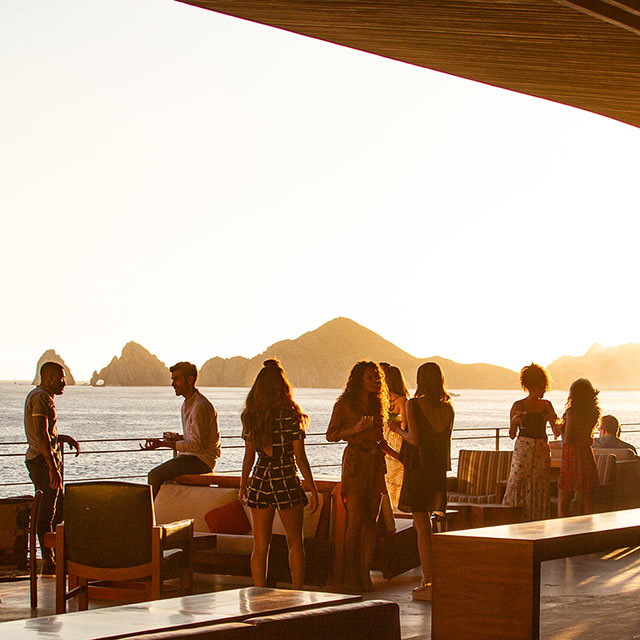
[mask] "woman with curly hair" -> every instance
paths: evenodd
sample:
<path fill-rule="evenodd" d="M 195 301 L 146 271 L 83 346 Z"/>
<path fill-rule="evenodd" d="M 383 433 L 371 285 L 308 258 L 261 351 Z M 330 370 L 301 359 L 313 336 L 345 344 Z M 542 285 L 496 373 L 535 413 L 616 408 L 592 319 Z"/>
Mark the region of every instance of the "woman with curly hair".
<path fill-rule="evenodd" d="M 407 428 L 406 407 L 409 394 L 404 376 L 399 368 L 385 363 L 379 363 L 383 370 L 389 397 L 389 416 L 383 427 L 383 438 L 393 451 L 400 452 L 403 444 L 402 436 L 395 432 L 392 427 L 400 426 L 405 432 Z M 387 471 L 385 478 L 389 497 L 393 508 L 397 509 L 403 477 L 404 466 L 397 457 L 388 456 L 386 459 Z"/>
<path fill-rule="evenodd" d="M 551 402 L 542 398 L 550 387 L 548 374 L 544 368 L 533 363 L 520 370 L 520 382 L 523 389 L 528 392 L 528 396 L 515 402 L 511 408 L 509 434 L 512 439 L 516 438 L 509 477 L 503 504 L 522 507 L 525 522 L 550 518 L 550 486 L 551 462 L 546 427 L 550 425 L 555 434 L 557 416 Z"/>
<path fill-rule="evenodd" d="M 412 513 L 414 524 L 418 537 L 418 546 L 423 576 L 422 584 L 413 590 L 414 599 L 431 600 L 432 533 L 431 522 L 432 513 L 445 514 L 447 505 L 446 473 L 450 466 L 450 447 L 454 418 L 454 411 L 449 394 L 446 390 L 443 372 L 437 363 L 427 362 L 419 367 L 417 373 L 417 388 L 414 397 L 407 402 L 408 433 L 396 424 L 391 428 L 404 439 L 408 445 L 403 451 L 405 469 L 398 507 L 401 511 Z"/>
<path fill-rule="evenodd" d="M 564 424 L 562 428 L 563 443 L 562 458 L 558 483 L 558 517 L 565 517 L 569 515 L 569 509 L 572 497 L 577 491 L 582 497 L 582 513 L 587 514 L 592 512 L 593 494 L 600 484 L 592 447 L 593 441 L 592 435 L 600 416 L 600 409 L 598 405 L 598 392 L 588 379 L 580 378 L 572 383 L 563 417 Z"/>
<path fill-rule="evenodd" d="M 253 549 L 251 557 L 251 572 L 255 586 L 266 586 L 267 561 L 271 539 L 274 515 L 277 508 L 286 533 L 293 589 L 301 589 L 304 581 L 303 508 L 309 503 L 297 473 L 298 466 L 311 493 L 311 510 L 316 511 L 318 504 L 318 495 L 304 447 L 304 438 L 309 419 L 293 399 L 291 387 L 278 360 L 266 360 L 247 397 L 245 408 L 241 416 L 245 446 L 239 497 L 250 508 L 253 527 Z M 256 453 L 259 457 L 254 468 Z"/>
<path fill-rule="evenodd" d="M 383 426 L 387 418 L 388 408 L 388 399 L 381 369 L 374 361 L 360 361 L 352 368 L 345 388 L 334 407 L 326 436 L 329 442 L 344 440 L 348 443 L 344 451 L 342 465 L 342 495 L 347 513 L 347 524 L 345 538 L 345 586 L 347 590 L 357 592 L 373 590 L 370 573 L 376 537 L 376 520 L 380 508 L 381 496 L 386 493 L 385 478 L 385 460 L 381 445 L 383 441 Z"/>

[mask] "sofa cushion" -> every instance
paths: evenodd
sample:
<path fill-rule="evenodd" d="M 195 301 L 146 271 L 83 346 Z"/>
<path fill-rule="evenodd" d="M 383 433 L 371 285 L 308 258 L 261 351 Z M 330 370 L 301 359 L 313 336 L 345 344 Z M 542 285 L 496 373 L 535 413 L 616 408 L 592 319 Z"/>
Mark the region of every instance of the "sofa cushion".
<path fill-rule="evenodd" d="M 212 509 L 238 500 L 238 488 L 204 487 L 164 483 L 154 501 L 155 516 L 157 524 L 164 524 L 188 518 L 194 518 L 194 531 L 209 533 L 209 528 L 203 516 Z"/>
<path fill-rule="evenodd" d="M 246 515 L 242 503 L 238 500 L 234 501 L 213 509 L 206 513 L 204 517 L 209 529 L 212 533 L 245 535 L 251 531 L 251 524 Z"/>
<path fill-rule="evenodd" d="M 474 495 L 468 494 L 464 494 L 453 492 L 448 492 L 448 503 L 484 504 L 487 503 L 492 504 L 497 502 L 497 494 Z"/>
<path fill-rule="evenodd" d="M 210 531 L 204 517 L 212 509 L 238 500 L 238 492 L 237 488 L 185 485 L 164 483 L 154 501 L 154 506 L 157 523 L 163 524 L 187 518 L 194 518 L 194 531 L 210 533 Z M 324 494 L 320 492 L 318 509 L 312 514 L 309 504 L 304 508 L 303 534 L 304 538 L 314 538 L 318 525 L 324 502 Z M 284 527 L 277 512 L 273 524 L 273 534 L 286 535 Z M 244 509 L 248 519 L 251 524 L 250 510 L 245 504 Z"/>
<path fill-rule="evenodd" d="M 216 537 L 216 553 L 224 553 L 244 555 L 250 555 L 253 548 L 253 536 L 249 535 L 219 534 Z"/>
<path fill-rule="evenodd" d="M 379 600 L 368 601 L 323 607 L 250 618 L 243 622 L 256 626 L 257 639 L 297 640 L 304 638 L 311 640 L 334 640 L 348 638 L 354 640 L 401 640 L 400 610 L 398 603 Z"/>

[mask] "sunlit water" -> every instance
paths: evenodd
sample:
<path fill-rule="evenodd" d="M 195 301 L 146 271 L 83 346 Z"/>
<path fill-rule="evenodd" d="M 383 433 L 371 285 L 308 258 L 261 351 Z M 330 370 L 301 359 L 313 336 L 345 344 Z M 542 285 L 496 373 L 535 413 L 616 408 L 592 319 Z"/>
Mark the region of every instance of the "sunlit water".
<path fill-rule="evenodd" d="M 171 456 L 167 450 L 144 452 L 139 450 L 138 443 L 148 436 L 158 436 L 164 431 L 180 431 L 180 406 L 183 398 L 177 398 L 170 387 L 116 387 L 94 388 L 83 385 L 66 388 L 64 395 L 56 397 L 59 419 L 59 432 L 72 435 L 81 442 L 82 453 L 78 458 L 67 456 L 65 464 L 65 480 L 113 477 L 117 476 L 144 477 L 148 470 Z M 453 456 L 462 448 L 486 449 L 495 448 L 495 428 L 501 428 L 500 448 L 511 449 L 512 443 L 507 436 L 508 416 L 512 403 L 524 395 L 517 391 L 473 390 L 455 390 L 460 395 L 453 398 L 456 414 L 454 433 Z M 31 487 L 24 463 L 25 439 L 23 425 L 23 402 L 32 386 L 27 384 L 0 383 L 0 454 L 13 454 L 2 458 L 1 497 L 29 493 Z M 333 405 L 340 391 L 333 389 L 300 389 L 295 392 L 296 399 L 311 419 L 307 445 L 308 454 L 316 475 L 338 475 L 343 444 L 327 444 L 324 437 Z M 244 388 L 201 388 L 217 409 L 224 449 L 216 471 L 240 471 L 242 450 L 240 414 L 248 390 Z M 640 392 L 609 392 L 600 393 L 600 403 L 604 412 L 614 414 L 624 423 L 640 423 Z M 557 412 L 561 412 L 567 393 L 558 391 L 547 394 Z M 135 438 L 133 442 L 95 443 L 88 439 Z M 627 432 L 624 439 L 640 446 L 640 433 Z M 456 438 L 483 436 L 483 439 L 461 440 Z M 89 453 L 109 449 L 119 453 Z"/>

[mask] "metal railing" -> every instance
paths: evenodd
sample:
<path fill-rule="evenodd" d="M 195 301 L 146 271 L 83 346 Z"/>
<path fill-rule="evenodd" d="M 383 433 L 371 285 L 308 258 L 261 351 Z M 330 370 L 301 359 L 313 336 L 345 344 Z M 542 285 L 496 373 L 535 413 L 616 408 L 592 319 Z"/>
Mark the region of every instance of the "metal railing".
<path fill-rule="evenodd" d="M 508 427 L 489 428 L 477 427 L 455 429 L 452 438 L 452 443 L 470 441 L 484 441 L 492 444 L 493 450 L 500 450 L 500 440 L 508 437 Z M 129 442 L 138 444 L 144 441 L 146 437 L 129 437 L 125 438 L 108 438 L 79 440 L 80 445 L 99 443 L 125 443 Z M 105 449 L 96 449 L 82 450 L 82 455 L 133 453 L 141 451 L 139 447 L 131 448 Z M 305 445 L 308 448 L 328 446 L 345 446 L 341 443 L 324 441 L 318 442 L 310 441 L 309 438 L 325 437 L 326 432 L 306 433 L 307 439 Z M 24 450 L 27 444 L 26 441 L 0 441 L 0 447 L 13 446 L 22 446 L 23 450 L 15 453 L 1 452 L 0 458 L 24 457 Z M 86 478 L 72 478 L 76 480 L 118 480 L 147 478 L 146 474 L 128 475 L 106 476 Z M 222 450 L 245 449 L 240 435 L 229 435 L 220 437 L 222 441 L 229 440 L 242 441 L 237 444 L 222 444 Z M 640 427 L 640 423 L 624 423 L 624 434 L 640 433 L 640 428 L 629 428 L 633 427 Z M 0 488 L 23 486 L 30 486 L 31 482 L 25 481 L 23 482 L 8 482 L 0 483 Z M 339 469 L 341 464 L 325 463 L 311 464 L 312 469 L 330 468 Z M 221 473 L 235 474 L 240 473 L 242 469 L 229 469 Z M 483 435 L 458 435 L 462 432 L 483 432 Z M 156 452 L 166 454 L 167 449 L 157 449 Z M 458 460 L 457 456 L 453 456 L 452 461 Z M 492 432 L 490 436 L 486 434 Z"/>

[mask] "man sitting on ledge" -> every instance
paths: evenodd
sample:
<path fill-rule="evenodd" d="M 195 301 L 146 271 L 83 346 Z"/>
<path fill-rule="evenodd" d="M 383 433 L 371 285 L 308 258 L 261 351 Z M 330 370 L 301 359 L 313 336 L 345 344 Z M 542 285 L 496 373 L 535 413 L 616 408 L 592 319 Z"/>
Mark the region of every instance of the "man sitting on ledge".
<path fill-rule="evenodd" d="M 606 415 L 601 418 L 599 430 L 600 436 L 594 440 L 594 447 L 603 448 L 630 449 L 637 455 L 637 451 L 635 446 L 620 439 L 621 429 L 618 419 L 612 415 Z"/>
<path fill-rule="evenodd" d="M 148 483 L 152 486 L 154 499 L 162 484 L 180 475 L 209 473 L 213 470 L 220 455 L 220 437 L 215 408 L 208 399 L 195 388 L 198 373 L 196 366 L 188 362 L 179 362 L 170 368 L 172 383 L 176 395 L 185 397 L 181 410 L 183 435 L 166 432 L 162 438 L 148 438 L 141 448 L 145 450 L 152 450 L 164 447 L 170 448 L 177 452 L 177 456 L 151 470 L 148 476 Z"/>

